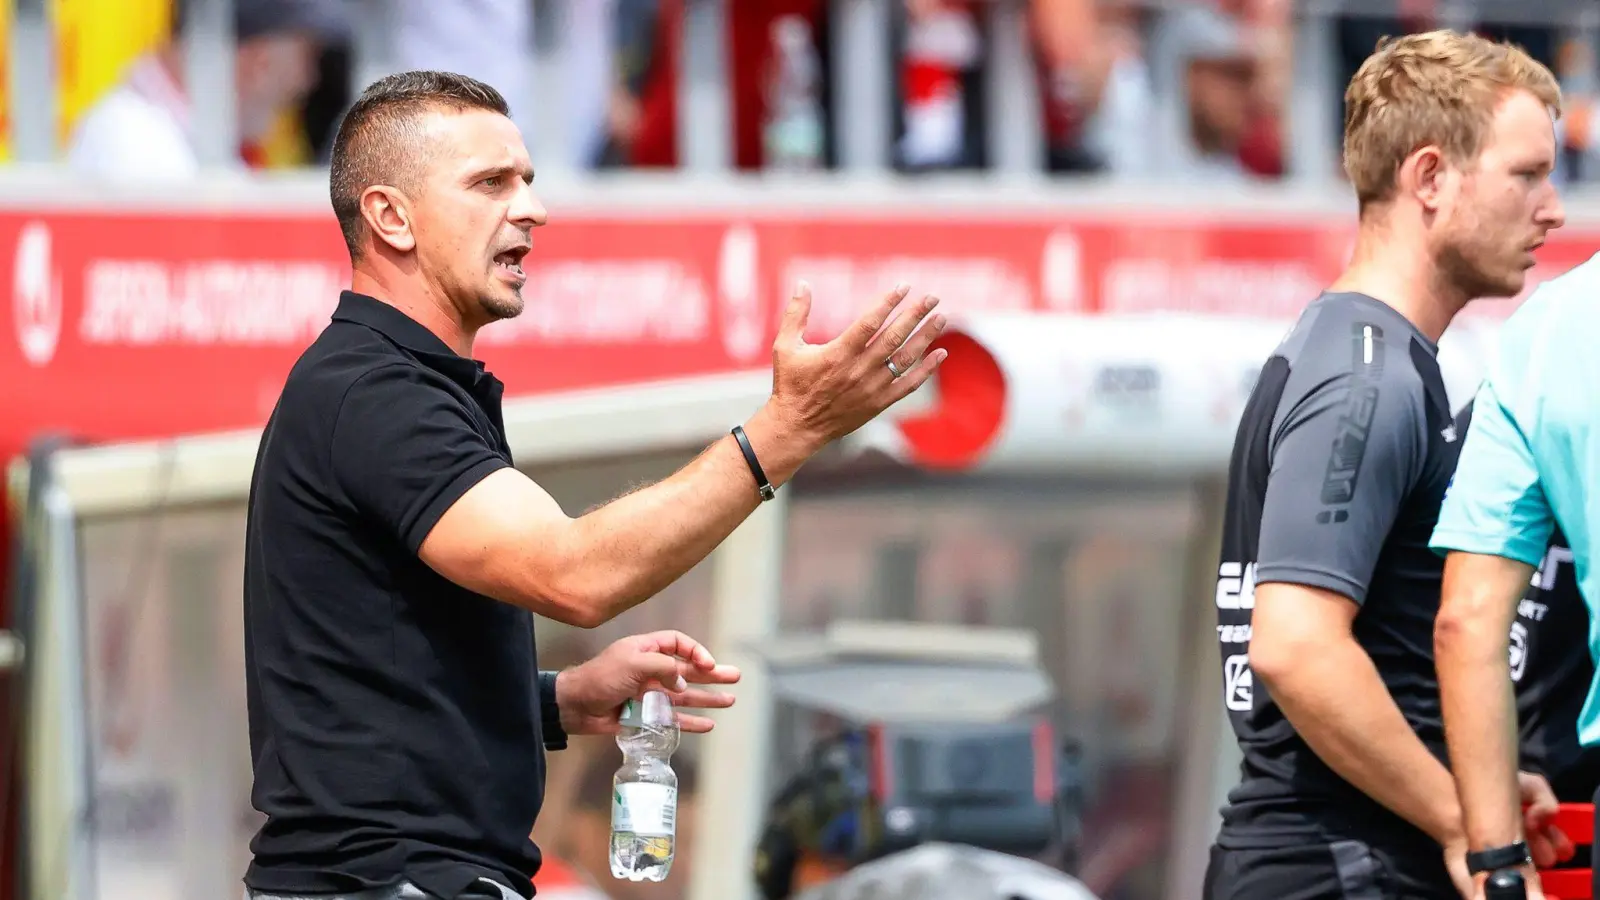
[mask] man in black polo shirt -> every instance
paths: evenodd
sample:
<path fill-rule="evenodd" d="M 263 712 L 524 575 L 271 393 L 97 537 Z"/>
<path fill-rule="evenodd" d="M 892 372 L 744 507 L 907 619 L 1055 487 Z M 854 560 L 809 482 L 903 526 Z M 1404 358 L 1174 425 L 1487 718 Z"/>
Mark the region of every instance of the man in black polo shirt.
<path fill-rule="evenodd" d="M 1328 291 L 1310 303 L 1261 373 L 1242 417 L 1232 455 L 1216 599 L 1225 706 L 1243 753 L 1239 784 L 1229 793 L 1204 890 L 1207 900 L 1452 898 L 1472 893 L 1460 806 L 1448 768 L 1432 648 L 1444 563 L 1428 546 L 1461 446 L 1436 359 L 1438 339 L 1461 308 L 1478 297 L 1515 295 L 1534 259 L 1528 249 L 1562 221 L 1547 180 L 1555 159 L 1548 102 L 1558 94 L 1554 78 L 1518 50 L 1443 30 L 1383 43 L 1353 78 L 1346 94 L 1345 165 L 1359 198 L 1359 224 L 1351 264 Z M 1526 773 L 1521 780 L 1531 826 L 1556 805 L 1543 778 Z"/>
<path fill-rule="evenodd" d="M 703 559 L 810 457 L 832 440 L 852 431 L 926 381 L 945 354 L 928 347 L 944 326 L 928 297 L 891 319 L 907 291 L 897 288 L 830 344 L 810 345 L 802 339 L 810 297 L 802 285 L 786 308 L 775 345 L 772 398 L 739 428 L 668 479 L 573 519 L 512 464 L 501 417 L 501 384 L 470 356 L 478 329 L 522 312 L 523 259 L 545 214 L 530 188 L 532 165 L 503 99 L 487 85 L 451 74 L 418 72 L 384 78 L 365 91 L 345 116 L 331 155 L 330 196 L 353 263 L 353 280 L 329 326 L 294 366 L 262 437 L 249 501 L 245 594 L 245 638 L 255 806 L 266 815 L 245 880 L 254 897 L 443 898 L 530 896 L 540 854 L 529 838 L 543 796 L 543 748 L 563 746 L 566 733 L 613 732 L 621 703 L 659 682 L 684 706 L 728 706 L 730 696 L 686 684 L 727 684 L 739 677 L 689 638 L 671 632 L 623 639 L 586 664 L 556 674 L 537 672 L 532 613 L 582 627 L 595 626 L 654 595 Z M 710 720 L 686 714 L 685 730 L 707 731 Z"/>

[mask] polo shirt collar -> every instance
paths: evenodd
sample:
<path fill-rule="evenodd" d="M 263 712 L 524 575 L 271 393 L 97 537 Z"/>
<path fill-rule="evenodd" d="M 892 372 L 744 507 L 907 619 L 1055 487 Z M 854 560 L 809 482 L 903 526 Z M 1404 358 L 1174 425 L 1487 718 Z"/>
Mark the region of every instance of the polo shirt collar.
<path fill-rule="evenodd" d="M 498 380 L 488 373 L 481 361 L 460 356 L 431 331 L 395 307 L 364 294 L 346 290 L 341 293 L 340 300 L 332 318 L 365 326 L 377 332 L 416 357 L 421 362 L 470 389 L 487 389 L 498 398 Z"/>

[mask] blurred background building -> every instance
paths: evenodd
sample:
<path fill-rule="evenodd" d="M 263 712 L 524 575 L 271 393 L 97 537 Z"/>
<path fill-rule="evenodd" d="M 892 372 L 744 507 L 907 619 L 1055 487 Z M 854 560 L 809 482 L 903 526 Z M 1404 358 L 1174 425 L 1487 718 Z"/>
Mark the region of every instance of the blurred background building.
<path fill-rule="evenodd" d="M 617 760 L 613 742 L 586 739 L 551 757 L 548 802 L 535 836 L 553 859 L 542 896 L 586 889 L 617 899 L 745 900 L 766 802 L 829 723 L 773 700 L 755 645 L 850 618 L 980 625 L 1031 632 L 1056 692 L 1045 714 L 1082 749 L 1086 807 L 1077 877 L 1106 900 L 1196 899 L 1218 807 L 1236 772 L 1215 658 L 1216 536 L 1226 452 L 1243 398 L 1281 330 L 1346 260 L 1354 217 L 1338 162 L 1343 85 L 1380 36 L 1446 25 L 1512 38 L 1557 71 L 1566 92 L 1559 172 L 1571 223 L 1542 249 L 1534 283 L 1566 270 L 1600 248 L 1595 53 L 1600 6 L 1568 0 L 182 0 L 0 0 L 0 459 L 10 464 L 0 667 L 0 897 L 21 900 L 209 900 L 236 895 L 251 832 L 239 614 L 244 499 L 255 438 L 292 359 L 325 323 L 348 272 L 320 167 L 350 99 L 377 76 L 409 68 L 445 68 L 484 78 L 506 94 L 532 150 L 552 224 L 535 236 L 526 315 L 485 332 L 480 351 L 517 398 L 506 413 L 518 459 L 575 512 L 671 470 L 760 404 L 776 311 L 798 277 L 814 285 L 816 336 L 829 336 L 896 280 L 939 294 L 956 320 L 942 377 L 926 391 L 818 461 L 710 560 L 650 603 L 591 633 L 541 624 L 541 662 L 570 665 L 626 632 L 677 626 L 752 673 L 713 737 L 686 741 L 676 760 L 684 791 L 678 862 L 668 883 L 646 888 L 614 882 L 605 871 L 605 786 Z M 1471 394 L 1494 331 L 1517 301 L 1479 303 L 1447 336 L 1442 360 L 1458 406 Z"/>

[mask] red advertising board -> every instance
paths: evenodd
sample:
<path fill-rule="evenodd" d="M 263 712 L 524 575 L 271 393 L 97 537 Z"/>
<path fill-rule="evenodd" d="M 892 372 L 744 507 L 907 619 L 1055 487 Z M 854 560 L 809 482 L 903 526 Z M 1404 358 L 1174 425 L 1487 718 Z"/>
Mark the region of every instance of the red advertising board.
<path fill-rule="evenodd" d="M 566 216 L 536 233 L 524 316 L 484 330 L 478 354 L 519 395 L 764 367 L 778 309 L 797 278 L 809 280 L 817 303 L 811 322 L 818 338 L 836 333 L 869 300 L 901 279 L 941 297 L 948 313 L 1026 309 L 1122 313 L 1176 310 L 1290 317 L 1336 273 L 1349 250 L 1350 229 L 1337 220 L 1210 223 L 1198 214 L 1144 218 L 1087 215 L 883 216 L 857 214 L 695 215 L 678 218 Z M 50 429 L 93 441 L 249 427 L 263 421 L 294 358 L 325 324 L 349 270 L 332 217 L 314 213 L 268 214 L 29 213 L 0 214 L 0 452 L 10 456 L 31 436 Z M 1543 248 L 1534 282 L 1570 268 L 1600 248 L 1600 229 L 1567 229 Z M 1479 312 L 1502 315 L 1514 304 L 1490 301 Z"/>

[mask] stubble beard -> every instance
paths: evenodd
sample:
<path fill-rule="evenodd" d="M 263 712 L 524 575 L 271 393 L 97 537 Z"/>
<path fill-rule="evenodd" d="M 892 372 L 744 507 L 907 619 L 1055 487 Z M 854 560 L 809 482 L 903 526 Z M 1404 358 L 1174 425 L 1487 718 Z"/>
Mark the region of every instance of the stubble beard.
<path fill-rule="evenodd" d="M 500 321 L 516 318 L 524 311 L 525 305 L 520 288 L 511 292 L 509 297 L 503 296 L 489 295 L 482 298 L 480 302 L 481 307 L 492 321 Z"/>

